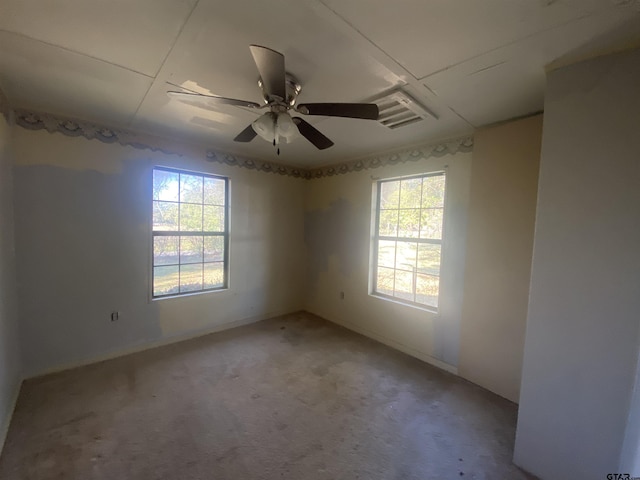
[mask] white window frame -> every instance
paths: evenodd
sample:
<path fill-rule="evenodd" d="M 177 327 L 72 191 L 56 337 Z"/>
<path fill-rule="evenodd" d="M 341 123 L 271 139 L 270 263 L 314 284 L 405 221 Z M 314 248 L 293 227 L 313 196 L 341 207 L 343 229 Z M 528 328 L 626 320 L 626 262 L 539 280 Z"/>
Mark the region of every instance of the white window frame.
<path fill-rule="evenodd" d="M 154 230 L 153 225 L 153 209 L 152 207 L 151 236 L 151 282 L 150 287 L 151 298 L 154 300 L 224 290 L 228 288 L 229 274 L 229 177 L 207 173 L 186 170 L 160 166 L 155 166 L 152 170 L 152 191 L 153 193 L 153 172 L 158 171 L 162 171 L 193 176 L 198 176 L 203 178 L 211 178 L 224 181 L 225 188 L 224 199 L 224 231 L 190 231 L 180 230 L 180 213 L 178 213 L 178 230 Z M 222 285 L 211 288 L 194 289 L 182 292 L 175 292 L 159 295 L 154 294 L 155 278 L 155 259 L 154 250 L 155 238 L 160 236 L 177 236 L 180 243 L 180 237 L 187 236 L 219 236 L 223 238 L 224 251 L 223 254 L 223 280 Z M 194 202 L 182 202 L 180 197 L 178 201 L 171 201 L 161 200 L 167 203 L 186 204 Z M 177 264 L 163 265 L 158 266 L 178 266 L 179 272 L 181 264 L 179 258 Z M 203 252 L 203 257 L 202 262 L 189 263 L 192 265 L 200 263 L 204 266 L 206 264 Z M 154 199 L 152 194 L 151 205 L 153 206 Z M 204 199 L 201 205 L 205 206 Z M 177 255 L 180 256 L 180 248 Z M 179 206 L 177 211 L 180 212 Z"/>
<path fill-rule="evenodd" d="M 447 210 L 446 206 L 447 184 L 447 173 L 443 170 L 398 177 L 379 179 L 374 183 L 374 201 L 372 229 L 372 251 L 370 263 L 370 295 L 436 313 L 439 311 L 442 285 L 442 263 L 444 255 L 444 241 Z M 422 179 L 436 176 L 444 176 L 444 192 L 443 197 L 441 235 L 439 239 L 433 238 L 424 238 L 389 236 L 379 235 L 381 204 L 381 190 L 384 183 L 418 178 Z M 440 266 L 438 275 L 427 274 L 438 278 L 438 294 L 435 306 L 415 301 L 416 295 L 416 284 L 417 268 L 413 272 L 413 293 L 414 301 L 404 298 L 377 291 L 377 285 L 379 253 L 379 240 L 410 242 L 420 244 L 435 244 L 440 246 Z M 420 213 L 422 211 L 422 191 L 421 193 Z M 393 270 L 401 270 L 394 267 Z"/>

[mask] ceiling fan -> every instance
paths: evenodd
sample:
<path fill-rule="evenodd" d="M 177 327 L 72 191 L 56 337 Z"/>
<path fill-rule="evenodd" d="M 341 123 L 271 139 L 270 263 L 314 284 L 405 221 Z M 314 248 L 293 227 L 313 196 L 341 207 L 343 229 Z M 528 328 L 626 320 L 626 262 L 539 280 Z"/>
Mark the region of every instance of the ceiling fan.
<path fill-rule="evenodd" d="M 301 114 L 377 120 L 379 113 L 377 104 L 359 103 L 309 103 L 296 105 L 296 101 L 301 89 L 299 82 L 290 74 L 286 72 L 284 55 L 267 47 L 250 45 L 250 50 L 260 76 L 258 84 L 262 91 L 264 101 L 263 105 L 249 101 L 195 93 L 175 91 L 167 91 L 169 96 L 187 104 L 209 108 L 219 105 L 231 105 L 256 109 L 270 109 L 252 123 L 233 139 L 238 142 L 251 142 L 257 135 L 273 144 L 280 154 L 279 144 L 282 139 L 288 144 L 300 135 L 304 137 L 316 147 L 321 150 L 331 147 L 334 143 L 304 119 L 290 116 L 290 110 Z"/>

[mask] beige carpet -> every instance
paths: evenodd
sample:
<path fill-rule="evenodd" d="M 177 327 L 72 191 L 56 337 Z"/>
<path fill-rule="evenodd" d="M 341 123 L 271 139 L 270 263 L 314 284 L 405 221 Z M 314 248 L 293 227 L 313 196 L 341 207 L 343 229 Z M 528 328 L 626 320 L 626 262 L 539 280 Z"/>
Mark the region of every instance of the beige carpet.
<path fill-rule="evenodd" d="M 0 461 L 0 479 L 110 479 L 183 479 L 248 480 L 252 479 L 331 480 L 519 479 L 530 478 L 511 463 L 517 406 L 474 385 L 309 314 L 300 313 L 25 382 Z"/>

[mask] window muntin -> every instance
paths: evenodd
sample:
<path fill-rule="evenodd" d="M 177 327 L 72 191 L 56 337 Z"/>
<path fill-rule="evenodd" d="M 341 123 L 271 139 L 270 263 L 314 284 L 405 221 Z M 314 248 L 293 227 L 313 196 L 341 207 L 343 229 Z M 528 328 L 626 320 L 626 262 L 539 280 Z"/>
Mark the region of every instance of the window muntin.
<path fill-rule="evenodd" d="M 152 248 L 153 252 L 152 297 L 157 298 L 226 288 L 228 283 L 228 178 L 213 175 L 189 172 L 159 167 L 153 168 L 153 229 Z"/>
<path fill-rule="evenodd" d="M 423 175 L 394 179 L 382 180 L 377 183 L 377 199 L 374 239 L 373 275 L 373 294 L 396 299 L 403 302 L 433 309 L 438 309 L 442 247 L 442 239 L 445 185 L 445 172 L 438 172 Z"/>

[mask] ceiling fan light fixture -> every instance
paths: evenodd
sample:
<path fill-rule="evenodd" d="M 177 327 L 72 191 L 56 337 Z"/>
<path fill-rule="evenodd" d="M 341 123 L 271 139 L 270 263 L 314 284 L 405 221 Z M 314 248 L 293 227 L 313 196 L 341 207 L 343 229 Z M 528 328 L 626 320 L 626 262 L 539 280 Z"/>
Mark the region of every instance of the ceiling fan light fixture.
<path fill-rule="evenodd" d="M 271 143 L 274 141 L 276 132 L 276 123 L 273 112 L 267 112 L 252 123 L 252 127 L 257 134 L 262 138 L 267 141 Z"/>
<path fill-rule="evenodd" d="M 258 135 L 269 143 L 278 144 L 283 138 L 286 143 L 290 143 L 296 139 L 299 135 L 298 128 L 289 114 L 285 112 L 276 113 L 272 112 L 267 112 L 252 123 L 252 128 Z"/>
<path fill-rule="evenodd" d="M 289 114 L 285 112 L 278 113 L 276 124 L 276 131 L 279 137 L 286 139 L 286 143 L 290 143 L 299 137 L 299 131 L 293 120 Z"/>

